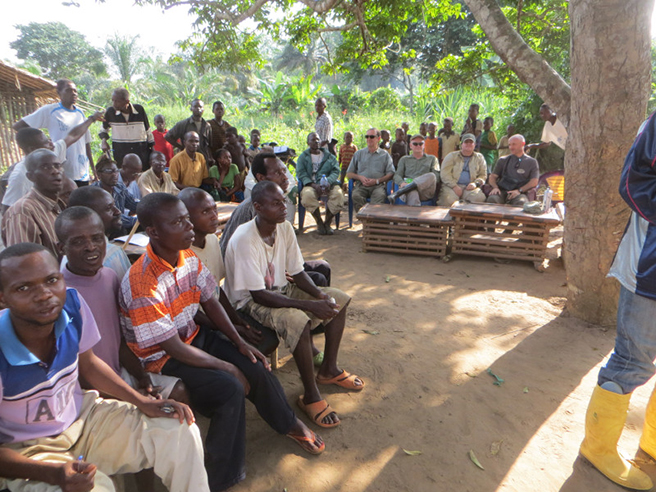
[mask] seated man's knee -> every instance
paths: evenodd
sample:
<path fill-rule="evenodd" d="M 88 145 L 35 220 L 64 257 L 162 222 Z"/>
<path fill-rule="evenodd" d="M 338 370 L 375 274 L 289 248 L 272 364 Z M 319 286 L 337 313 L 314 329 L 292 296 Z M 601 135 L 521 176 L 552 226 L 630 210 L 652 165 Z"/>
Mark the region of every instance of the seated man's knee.
<path fill-rule="evenodd" d="M 189 405 L 191 404 L 190 400 L 190 396 L 187 388 L 184 383 L 180 380 L 175 384 L 168 397 L 169 398 L 185 404 Z"/>
<path fill-rule="evenodd" d="M 489 195 L 485 201 L 488 203 L 499 204 L 500 204 L 503 202 L 502 198 L 500 194 L 495 194 L 497 195 Z"/>
<path fill-rule="evenodd" d="M 387 197 L 386 193 L 385 188 L 384 186 L 379 186 L 372 192 L 370 201 L 373 203 L 380 204 L 385 202 Z"/>
<path fill-rule="evenodd" d="M 438 201 L 440 206 L 447 207 L 451 207 L 458 199 L 457 195 L 450 189 L 444 186 L 443 186 L 441 191 L 440 196 Z"/>

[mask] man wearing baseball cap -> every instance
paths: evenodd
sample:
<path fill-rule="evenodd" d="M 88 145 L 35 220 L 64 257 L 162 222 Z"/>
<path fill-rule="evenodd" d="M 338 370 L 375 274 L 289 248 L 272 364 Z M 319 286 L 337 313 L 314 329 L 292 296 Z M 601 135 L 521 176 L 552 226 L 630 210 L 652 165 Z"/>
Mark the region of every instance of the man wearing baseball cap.
<path fill-rule="evenodd" d="M 474 151 L 476 143 L 476 137 L 470 133 L 464 133 L 461 138 L 461 150 L 447 155 L 442 164 L 440 175 L 442 183 L 438 205 L 448 207 L 452 206 L 456 201 L 461 200 L 473 203 L 483 203 L 486 198 L 481 188 L 485 183 L 487 175 L 487 169 L 485 159 L 481 154 Z"/>

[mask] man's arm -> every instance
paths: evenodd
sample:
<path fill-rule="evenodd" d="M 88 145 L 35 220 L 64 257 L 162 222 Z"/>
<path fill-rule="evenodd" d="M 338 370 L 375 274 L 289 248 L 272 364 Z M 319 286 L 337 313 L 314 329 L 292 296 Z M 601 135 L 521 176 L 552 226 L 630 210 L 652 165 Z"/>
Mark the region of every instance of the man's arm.
<path fill-rule="evenodd" d="M 237 367 L 230 363 L 219 359 L 200 349 L 192 345 L 183 343 L 178 334 L 176 332 L 174 336 L 159 344 L 161 348 L 165 350 L 168 355 L 174 359 L 186 365 L 223 371 L 227 372 L 237 378 L 243 386 L 246 394 L 251 390 L 248 382 L 243 374 Z"/>
<path fill-rule="evenodd" d="M 84 122 L 71 129 L 67 135 L 63 139 L 67 147 L 69 147 L 72 145 L 85 135 L 92 123 L 104 120 L 102 112 L 95 112 L 92 116 L 88 117 Z M 87 145 L 90 152 L 90 146 L 88 143 Z"/>
<path fill-rule="evenodd" d="M 32 217 L 22 213 L 12 213 L 8 211 L 6 219 L 4 223 L 6 230 L 5 229 L 6 241 L 6 246 L 10 246 L 16 244 L 24 242 L 32 242 L 41 244 L 40 235 L 40 231 Z"/>
<path fill-rule="evenodd" d="M 93 177 L 93 179 L 97 181 L 98 179 L 95 168 L 92 149 L 90 143 L 86 143 L 85 147 L 85 151 L 89 162 L 89 168 L 91 169 L 91 173 Z"/>
<path fill-rule="evenodd" d="M 300 289 L 316 298 L 316 300 L 307 300 L 293 299 L 275 291 L 270 291 L 265 289 L 257 291 L 250 291 L 251 295 L 255 303 L 272 308 L 293 308 L 310 312 L 321 319 L 332 319 L 339 311 L 335 311 L 338 306 L 330 301 L 330 296 L 326 294 L 316 287 L 304 270 L 293 276 L 294 282 Z"/>
<path fill-rule="evenodd" d="M 491 173 L 489 176 L 489 183 L 492 188 L 492 189 L 489 194 L 490 195 L 495 195 L 500 194 L 500 190 L 498 186 L 497 181 L 499 177 L 497 174 Z"/>
<path fill-rule="evenodd" d="M 128 347 L 123 338 L 121 338 L 121 342 L 119 348 L 119 364 L 123 367 L 138 381 L 139 389 L 144 390 L 145 394 L 150 394 L 154 396 L 158 394 L 152 384 L 152 381 L 148 372 L 144 370 L 143 366 L 135 354 Z"/>
<path fill-rule="evenodd" d="M 91 349 L 79 354 L 78 363 L 80 376 L 95 389 L 124 401 L 134 404 L 141 412 L 150 417 L 159 417 L 178 418 L 181 424 L 185 419 L 189 425 L 195 422 L 193 414 L 188 406 L 172 400 L 155 400 L 142 395 L 132 388 L 124 381 L 104 362 L 95 355 Z M 174 413 L 170 414 L 164 411 L 163 407 L 168 404 L 174 407 Z"/>
<path fill-rule="evenodd" d="M 312 167 L 311 160 L 311 156 L 304 153 L 299 156 L 296 167 L 297 173 L 297 180 L 305 186 L 309 186 L 313 183 L 309 169 L 307 169 Z"/>
<path fill-rule="evenodd" d="M 183 150 L 184 148 L 181 142 L 185 135 L 180 135 L 181 131 L 181 126 L 179 122 L 174 125 L 174 127 L 169 130 L 164 137 L 173 147 Z"/>
<path fill-rule="evenodd" d="M 96 466 L 85 462 L 70 461 L 65 463 L 57 463 L 33 460 L 26 457 L 11 449 L 0 447 L 0 476 L 10 479 L 24 479 L 47 483 L 60 487 L 63 492 L 76 491 L 89 491 L 93 488 Z"/>

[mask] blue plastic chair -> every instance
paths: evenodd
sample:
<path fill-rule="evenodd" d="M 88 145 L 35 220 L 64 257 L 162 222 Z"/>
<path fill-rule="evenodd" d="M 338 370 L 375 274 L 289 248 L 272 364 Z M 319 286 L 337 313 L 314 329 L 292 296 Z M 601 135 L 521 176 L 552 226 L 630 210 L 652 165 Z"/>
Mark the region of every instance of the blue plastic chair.
<path fill-rule="evenodd" d="M 306 210 L 301 203 L 301 192 L 303 185 L 299 179 L 298 184 L 298 218 L 299 230 L 302 231 L 304 227 L 304 223 Z M 335 216 L 335 223 L 336 229 L 339 229 L 340 217 L 340 211 Z M 321 201 L 323 200 L 325 205 L 326 200 L 322 198 Z"/>
<path fill-rule="evenodd" d="M 428 200 L 421 201 L 421 206 L 435 206 L 437 205 L 436 201 L 435 196 L 434 197 Z M 407 203 L 403 201 L 399 198 L 398 197 L 395 201 L 395 205 L 407 205 Z M 398 186 L 395 182 L 393 185 L 393 192 L 396 192 L 399 188 Z"/>
<path fill-rule="evenodd" d="M 349 228 L 352 228 L 354 207 L 353 206 L 352 194 L 354 183 L 351 178 L 348 183 L 348 202 L 349 224 Z M 386 193 L 388 197 L 392 193 L 393 185 L 393 181 L 391 180 L 387 182 Z M 367 198 L 367 202 L 371 201 Z M 388 203 L 387 198 L 385 203 Z"/>

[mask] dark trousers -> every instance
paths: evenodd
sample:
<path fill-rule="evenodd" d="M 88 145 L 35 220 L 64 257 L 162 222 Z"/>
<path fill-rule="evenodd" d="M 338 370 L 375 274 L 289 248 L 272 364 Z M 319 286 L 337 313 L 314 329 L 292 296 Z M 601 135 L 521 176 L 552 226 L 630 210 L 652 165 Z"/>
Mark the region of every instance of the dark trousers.
<path fill-rule="evenodd" d="M 318 287 L 329 287 L 331 282 L 331 268 L 329 263 L 323 260 L 312 260 L 304 263 L 304 270 Z"/>
<path fill-rule="evenodd" d="M 205 456 L 210 488 L 212 492 L 224 491 L 245 478 L 245 414 L 244 391 L 240 381 L 225 371 L 189 366 L 171 358 L 163 367 L 162 374 L 179 377 L 188 388 L 191 398 L 192 408 L 211 420 L 205 444 L 206 451 Z M 283 389 L 276 377 L 266 370 L 261 362 L 254 364 L 239 352 L 233 344 L 219 337 L 218 333 L 202 326 L 192 345 L 224 361 L 231 363 L 241 370 L 250 384 L 250 393 L 246 396 L 255 406 L 261 417 L 278 433 L 286 434 L 291 430 L 296 418 L 286 399 Z"/>

